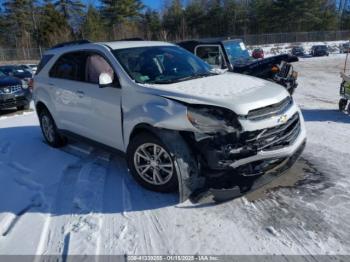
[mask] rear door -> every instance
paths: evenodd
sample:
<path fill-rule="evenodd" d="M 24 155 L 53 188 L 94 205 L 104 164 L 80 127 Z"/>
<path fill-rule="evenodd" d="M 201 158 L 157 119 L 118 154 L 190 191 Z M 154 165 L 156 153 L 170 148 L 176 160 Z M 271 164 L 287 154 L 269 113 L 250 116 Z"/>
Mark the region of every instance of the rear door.
<path fill-rule="evenodd" d="M 56 111 L 59 117 L 55 120 L 59 122 L 60 128 L 87 137 L 90 135 L 90 131 L 85 123 L 90 121 L 91 103 L 84 95 L 85 84 L 84 82 L 85 72 L 86 52 L 72 52 L 63 55 L 59 58 L 49 72 L 50 80 L 49 84 L 54 91 L 53 100 L 55 104 Z"/>

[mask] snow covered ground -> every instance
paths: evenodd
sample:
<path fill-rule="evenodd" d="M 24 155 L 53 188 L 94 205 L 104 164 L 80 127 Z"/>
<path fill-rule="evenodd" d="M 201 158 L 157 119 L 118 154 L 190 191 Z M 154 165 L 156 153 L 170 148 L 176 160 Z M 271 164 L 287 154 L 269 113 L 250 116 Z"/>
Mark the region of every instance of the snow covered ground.
<path fill-rule="evenodd" d="M 338 93 L 340 81 L 339 73 L 344 62 L 345 55 L 304 59 L 295 65 L 300 74 L 300 85 L 294 96 L 303 110 L 308 132 L 308 142 L 305 152 L 295 168 L 266 188 L 242 198 L 219 205 L 196 206 L 189 203 L 177 204 L 177 196 L 154 193 L 141 188 L 129 175 L 123 158 L 84 144 L 72 144 L 62 149 L 53 149 L 44 143 L 35 113 L 29 112 L 22 113 L 4 112 L 0 116 L 0 254 L 106 254 L 220 254 L 241 255 L 256 254 L 263 255 L 280 254 L 317 255 L 326 254 L 331 255 L 350 254 L 350 139 L 350 116 L 337 111 Z"/>

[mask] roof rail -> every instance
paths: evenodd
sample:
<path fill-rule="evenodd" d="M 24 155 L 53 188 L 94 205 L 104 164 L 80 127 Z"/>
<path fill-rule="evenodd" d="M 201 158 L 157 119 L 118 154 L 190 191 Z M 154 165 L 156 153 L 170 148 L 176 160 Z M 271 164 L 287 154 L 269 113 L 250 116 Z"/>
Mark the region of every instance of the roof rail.
<path fill-rule="evenodd" d="M 133 38 L 128 38 L 117 40 L 118 41 L 144 41 L 144 39 L 139 37 L 135 37 Z"/>
<path fill-rule="evenodd" d="M 92 42 L 88 40 L 78 40 L 76 41 L 65 42 L 58 44 L 57 44 L 50 48 L 50 49 L 54 49 L 63 47 L 68 46 L 78 45 L 90 43 Z"/>

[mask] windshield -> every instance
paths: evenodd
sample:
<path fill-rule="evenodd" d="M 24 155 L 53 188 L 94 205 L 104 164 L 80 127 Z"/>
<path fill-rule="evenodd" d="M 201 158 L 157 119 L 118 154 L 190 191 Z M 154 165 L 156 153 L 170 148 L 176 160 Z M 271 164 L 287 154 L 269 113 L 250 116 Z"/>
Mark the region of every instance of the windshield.
<path fill-rule="evenodd" d="M 322 50 L 327 50 L 327 46 L 316 46 L 315 49 L 317 50 L 324 51 Z"/>
<path fill-rule="evenodd" d="M 191 79 L 213 75 L 211 71 L 211 67 L 197 57 L 185 50 L 176 46 L 156 46 L 151 47 L 132 48 L 124 49 L 117 49 L 112 52 L 132 79 L 139 83 L 148 83 L 165 84 L 183 81 Z"/>
<path fill-rule="evenodd" d="M 4 74 L 9 75 L 10 73 L 14 73 L 13 72 L 12 68 L 6 67 L 2 67 L 4 68 L 0 68 L 0 69 Z"/>
<path fill-rule="evenodd" d="M 7 75 L 1 71 L 1 68 L 0 71 L 0 77 L 5 77 Z"/>
<path fill-rule="evenodd" d="M 243 62 L 247 60 L 251 59 L 251 58 L 248 51 L 243 42 L 231 41 L 224 41 L 223 44 L 227 54 L 229 60 L 231 64 L 235 64 Z"/>

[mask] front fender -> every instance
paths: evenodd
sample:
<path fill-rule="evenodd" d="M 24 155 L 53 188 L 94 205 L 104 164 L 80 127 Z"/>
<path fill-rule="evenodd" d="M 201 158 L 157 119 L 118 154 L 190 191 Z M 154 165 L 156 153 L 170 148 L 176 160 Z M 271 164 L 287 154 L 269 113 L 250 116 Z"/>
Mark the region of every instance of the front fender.
<path fill-rule="evenodd" d="M 185 105 L 173 100 L 160 96 L 144 93 L 133 94 L 125 95 L 122 103 L 123 105 L 123 133 L 125 150 L 127 149 L 131 135 L 134 129 L 141 124 L 148 125 L 157 128 L 178 131 L 194 131 L 194 128 L 187 118 L 187 108 Z"/>

